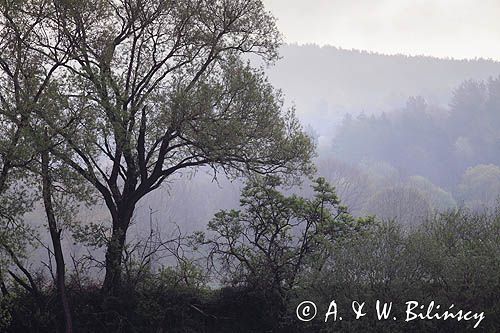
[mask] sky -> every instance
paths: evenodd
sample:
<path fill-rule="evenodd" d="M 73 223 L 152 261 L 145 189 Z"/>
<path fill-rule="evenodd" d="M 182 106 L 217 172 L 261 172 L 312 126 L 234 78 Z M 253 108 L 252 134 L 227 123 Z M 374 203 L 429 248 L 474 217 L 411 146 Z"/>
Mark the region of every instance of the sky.
<path fill-rule="evenodd" d="M 500 0 L 321 0 L 263 0 L 265 6 L 277 19 L 277 24 L 287 43 L 330 45 L 347 49 L 360 49 L 389 54 L 427 55 L 446 58 L 482 58 L 500 60 Z"/>

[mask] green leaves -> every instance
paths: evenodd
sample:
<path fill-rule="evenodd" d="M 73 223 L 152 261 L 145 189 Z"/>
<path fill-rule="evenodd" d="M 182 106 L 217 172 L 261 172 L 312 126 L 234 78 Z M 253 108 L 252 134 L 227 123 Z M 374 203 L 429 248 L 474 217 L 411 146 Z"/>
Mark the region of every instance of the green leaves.
<path fill-rule="evenodd" d="M 36 160 L 38 152 L 44 151 L 50 155 L 50 171 L 54 186 L 61 195 L 56 201 L 61 220 L 69 220 L 79 200 L 92 203 L 92 188 L 99 192 L 112 218 L 112 239 L 106 255 L 109 274 L 105 278 L 107 287 L 119 284 L 121 253 L 125 246 L 126 233 L 138 201 L 180 170 L 208 166 L 232 176 L 247 175 L 251 173 L 286 175 L 290 181 L 312 171 L 313 145 L 291 110 L 284 110 L 282 94 L 269 83 L 262 69 L 254 68 L 242 58 L 251 52 L 269 63 L 276 60 L 281 39 L 274 20 L 259 0 L 119 1 L 82 1 L 2 3 L 0 9 L 9 31 L 0 50 L 0 117 L 1 131 L 20 138 L 0 144 L 0 148 L 12 149 Z M 238 216 L 218 216 L 228 235 L 240 235 Z M 280 199 L 268 202 L 286 210 L 280 217 L 283 221 L 294 216 L 297 203 L 291 198 L 280 203 Z M 31 163 L 28 169 L 35 174 L 39 173 L 38 163 Z M 99 244 L 98 240 L 84 240 L 89 244 Z M 27 129 L 26 135 L 17 131 L 21 127 Z"/>
<path fill-rule="evenodd" d="M 274 290 L 282 294 L 294 287 L 301 275 L 310 270 L 319 269 L 324 261 L 328 258 L 330 249 L 337 239 L 345 237 L 364 228 L 372 219 L 356 219 L 349 214 L 347 208 L 341 205 L 333 188 L 322 178 L 318 178 L 312 185 L 315 194 L 311 199 L 293 195 L 287 196 L 281 192 L 282 179 L 274 176 L 255 176 L 248 181 L 241 194 L 240 204 L 241 210 L 219 211 L 210 222 L 208 227 L 209 233 L 198 238 L 201 243 L 209 247 L 209 257 L 215 264 L 223 269 L 223 277 L 235 283 Z"/>

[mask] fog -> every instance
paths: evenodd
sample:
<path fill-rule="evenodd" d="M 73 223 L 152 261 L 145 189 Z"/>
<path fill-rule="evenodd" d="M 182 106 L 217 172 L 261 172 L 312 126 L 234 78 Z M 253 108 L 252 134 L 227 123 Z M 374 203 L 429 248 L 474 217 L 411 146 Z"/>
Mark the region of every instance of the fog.
<path fill-rule="evenodd" d="M 323 176 L 335 186 L 340 198 L 355 215 L 375 214 L 381 217 L 403 219 L 405 224 L 417 224 L 434 212 L 461 207 L 485 209 L 494 207 L 500 192 L 500 158 L 498 154 L 500 134 L 498 112 L 500 101 L 500 63 L 490 60 L 458 60 L 419 56 L 387 55 L 359 50 L 347 50 L 330 46 L 304 45 L 284 45 L 281 50 L 282 58 L 273 66 L 265 67 L 270 81 L 284 92 L 285 105 L 294 107 L 305 130 L 315 139 L 317 146 L 317 176 Z M 173 180 L 158 193 L 154 192 L 141 201 L 136 217 L 139 226 L 147 220 L 150 206 L 169 228 L 177 224 L 189 231 L 201 230 L 218 209 L 236 208 L 243 179 L 228 179 L 221 173 L 215 179 L 209 169 L 200 169 L 191 177 L 187 174 Z M 391 192 L 396 199 L 400 194 L 408 198 L 405 203 L 387 199 Z"/>
<path fill-rule="evenodd" d="M 457 59 L 491 58 L 499 60 L 500 46 L 493 41 L 500 39 L 500 25 L 498 18 L 500 7 L 499 1 L 445 0 L 422 1 L 402 0 L 382 0 L 378 1 L 362 0 L 345 1 L 315 0 L 310 1 L 292 0 L 264 0 L 265 5 L 276 16 L 279 29 L 283 34 L 286 42 L 304 44 L 313 43 L 324 46 L 329 45 L 380 52 L 386 54 L 427 55 L 444 58 L 449 57 Z"/>
<path fill-rule="evenodd" d="M 481 330 L 494 333 L 499 326 L 500 216 L 500 3 L 496 1 L 325 0 L 103 1 L 42 1 L 0 2 L 0 331 L 45 331 L 196 332 L 415 331 L 456 331 L 481 325 Z M 331 316 L 332 294 L 342 309 L 366 301 L 372 309 L 381 300 L 404 304 L 409 298 L 456 309 L 455 321 L 408 323 L 398 305 L 388 321 L 369 313 L 364 320 L 346 314 L 327 328 L 320 316 L 302 320 L 313 300 Z M 475 310 L 477 322 L 460 321 Z"/>
<path fill-rule="evenodd" d="M 307 45 L 284 45 L 280 51 L 282 58 L 274 66 L 264 67 L 274 87 L 281 89 L 286 107 L 294 106 L 304 129 L 317 142 L 316 177 L 323 176 L 335 187 L 341 201 L 356 216 L 374 215 L 382 219 L 394 219 L 406 226 L 416 226 L 435 213 L 463 207 L 481 211 L 495 208 L 500 193 L 500 133 L 498 108 L 500 104 L 500 62 L 489 60 L 458 60 L 419 56 L 390 55 L 311 44 Z M 220 209 L 238 209 L 240 192 L 245 182 L 244 178 L 229 178 L 208 168 L 201 168 L 175 175 L 158 190 L 149 194 L 138 203 L 128 238 L 133 243 L 149 234 L 151 221 L 167 236 L 180 230 L 185 233 L 205 230 L 207 224 Z M 99 203 L 93 207 L 82 209 L 77 222 L 84 225 L 90 222 L 108 226 L 110 218 L 103 203 Z M 74 245 L 72 237 L 66 237 L 63 244 L 77 256 L 86 254 L 86 246 Z M 44 222 L 42 207 L 26 217 L 37 226 Z M 291 192 L 307 194 L 309 181 L 305 178 L 302 184 Z"/>

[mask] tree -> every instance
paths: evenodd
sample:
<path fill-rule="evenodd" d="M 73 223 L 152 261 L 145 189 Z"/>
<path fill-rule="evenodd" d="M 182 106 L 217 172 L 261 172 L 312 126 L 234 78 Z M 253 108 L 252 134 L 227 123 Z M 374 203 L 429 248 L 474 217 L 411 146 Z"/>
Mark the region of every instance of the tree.
<path fill-rule="evenodd" d="M 422 222 L 431 214 L 432 210 L 428 200 L 417 190 L 409 187 L 401 186 L 396 186 L 383 189 L 374 194 L 367 202 L 364 209 L 365 213 L 376 215 L 379 219 L 391 220 L 393 219 L 404 225 L 413 225 Z"/>
<path fill-rule="evenodd" d="M 500 197 L 500 167 L 492 164 L 485 165 L 481 164 L 467 169 L 462 176 L 461 182 L 458 186 L 458 197 L 468 208 L 478 209 L 488 207 L 494 207 Z"/>
<path fill-rule="evenodd" d="M 208 259 L 221 274 L 223 278 L 234 286 L 242 286 L 254 291 L 263 292 L 267 299 L 273 299 L 273 304 L 278 307 L 278 315 L 282 315 L 289 299 L 289 292 L 298 286 L 302 279 L 307 280 L 306 273 L 320 271 L 324 263 L 329 256 L 331 246 L 339 239 L 371 222 L 371 219 L 355 219 L 340 202 L 333 188 L 322 178 L 318 178 L 312 185 L 314 196 L 308 199 L 294 195 L 286 196 L 279 191 L 281 183 L 277 177 L 259 177 L 248 182 L 242 191 L 240 201 L 241 210 L 219 211 L 210 222 L 207 234 L 202 233 L 198 235 L 198 242 L 208 247 Z"/>
<path fill-rule="evenodd" d="M 429 202 L 433 210 L 443 212 L 448 210 L 457 208 L 457 204 L 454 199 L 451 193 L 447 192 L 434 184 L 426 178 L 421 176 L 411 176 L 406 183 L 408 187 L 412 188 L 416 190 L 422 194 Z"/>
<path fill-rule="evenodd" d="M 112 218 L 112 236 L 106 252 L 106 272 L 103 289 L 111 293 L 119 289 L 122 257 L 127 231 L 138 201 L 179 170 L 208 165 L 214 169 L 234 175 L 252 171 L 264 174 L 277 173 L 296 175 L 309 170 L 313 145 L 301 129 L 292 111 L 282 112 L 282 95 L 268 83 L 262 71 L 253 68 L 240 58 L 245 54 L 257 54 L 268 62 L 276 60 L 280 38 L 273 19 L 259 0 L 180 1 L 130 0 L 114 1 L 95 0 L 55 2 L 55 15 L 50 21 L 62 36 L 60 45 L 47 48 L 42 54 L 49 59 L 66 47 L 71 48 L 71 61 L 64 64 L 65 70 L 59 72 L 62 94 L 70 98 L 67 106 L 55 118 L 39 113 L 40 117 L 63 142 L 50 150 L 53 155 L 74 169 L 99 191 L 105 202 Z"/>
<path fill-rule="evenodd" d="M 9 186 L 18 186 L 21 181 L 27 181 L 34 185 L 33 174 L 40 174 L 42 178 L 41 186 L 53 249 L 56 260 L 56 287 L 64 316 L 64 325 L 66 333 L 72 331 L 71 313 L 65 290 L 65 268 L 61 240 L 61 231 L 56 222 L 56 214 L 53 209 L 52 194 L 54 188 L 49 169 L 49 147 L 57 144 L 48 136 L 40 120 L 37 116 L 44 113 L 54 115 L 54 110 L 62 108 L 66 100 L 58 92 L 58 87 L 54 82 L 56 71 L 68 61 L 69 48 L 60 45 L 59 34 L 49 27 L 55 12 L 48 1 L 1 1 L 0 6 L 1 31 L 0 36 L 0 79 L 2 84 L 0 88 L 0 127 L 3 135 L 0 150 L 1 161 L 0 188 L 1 199 L 0 216 L 6 208 L 5 202 L 12 201 L 11 197 L 5 193 Z M 2 245 L 15 263 L 31 283 L 28 287 L 21 279 L 9 271 L 14 280 L 36 295 L 37 288 L 28 272 L 19 261 L 14 247 L 10 244 L 7 237 L 2 237 Z M 25 238 L 30 239 L 30 229 L 19 227 L 16 217 L 27 211 L 23 207 L 27 200 L 26 192 L 36 192 L 36 188 L 29 191 L 23 191 L 16 210 L 10 212 L 7 218 L 11 223 L 6 226 L 15 225 L 15 230 L 8 228 L 18 236 L 12 238 L 19 240 L 19 230 L 24 231 Z M 23 175 L 24 180 L 12 176 L 9 184 L 8 175 L 13 172 Z M 42 57 L 46 51 L 57 50 L 51 57 Z"/>
<path fill-rule="evenodd" d="M 373 177 L 377 180 L 383 177 L 369 175 L 359 168 L 331 157 L 325 158 L 317 158 L 316 164 L 318 172 L 324 176 L 328 182 L 335 186 L 336 193 L 341 197 L 343 201 L 349 208 L 351 212 L 355 214 L 360 212 L 364 204 L 369 198 L 374 186 Z"/>

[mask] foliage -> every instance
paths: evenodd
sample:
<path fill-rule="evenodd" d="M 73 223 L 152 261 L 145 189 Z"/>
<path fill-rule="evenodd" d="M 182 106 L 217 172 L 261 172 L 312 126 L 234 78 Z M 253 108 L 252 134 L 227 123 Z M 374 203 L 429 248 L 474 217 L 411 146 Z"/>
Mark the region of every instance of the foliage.
<path fill-rule="evenodd" d="M 458 210 L 439 214 L 409 230 L 394 222 L 363 223 L 363 228 L 334 239 L 320 268 L 306 260 L 308 268 L 303 270 L 293 289 L 289 292 L 286 306 L 282 313 L 276 306 L 278 300 L 262 287 L 252 288 L 227 284 L 215 285 L 198 280 L 200 284 L 184 284 L 182 266 L 179 270 L 166 267 L 157 271 L 146 270 L 140 283 L 115 296 L 108 296 L 100 292 L 95 282 L 90 281 L 82 285 L 68 284 L 68 293 L 74 309 L 75 329 L 81 332 L 110 331 L 137 332 L 154 332 L 160 330 L 172 332 L 244 332 L 255 331 L 302 332 L 319 331 L 332 332 L 347 330 L 374 332 L 382 331 L 405 332 L 461 331 L 470 328 L 468 322 L 425 320 L 408 323 L 377 320 L 372 310 L 360 321 L 346 314 L 341 321 L 325 323 L 323 315 L 309 323 L 299 322 L 295 316 L 295 305 L 306 299 L 315 301 L 319 309 L 326 309 L 332 299 L 336 300 L 340 309 L 349 309 L 353 300 L 363 300 L 371 309 L 377 299 L 394 302 L 394 315 L 404 318 L 400 305 L 410 299 L 415 299 L 423 302 L 433 300 L 442 305 L 456 304 L 454 307 L 486 312 L 479 330 L 486 332 L 495 332 L 499 324 L 498 277 L 500 273 L 499 211 L 480 213 L 464 210 Z M 35 300 L 23 289 L 10 287 L 10 296 L 2 299 L 2 310 L 11 321 L 6 330 L 51 332 L 55 326 L 54 315 L 58 311 L 53 288 L 47 285 L 41 291 L 39 302 L 45 305 L 36 311 Z M 294 196 L 283 196 L 279 198 L 272 196 L 276 205 Z M 311 203 L 318 198 L 302 199 Z M 239 214 L 249 213 L 246 209 Z"/>
<path fill-rule="evenodd" d="M 375 193 L 366 203 L 363 210 L 367 214 L 372 214 L 381 219 L 388 220 L 395 220 L 404 225 L 412 225 L 427 218 L 432 212 L 431 206 L 427 198 L 420 192 L 413 188 L 406 186 L 395 186 L 382 189 Z"/>
<path fill-rule="evenodd" d="M 409 99 L 405 107 L 379 115 L 369 115 L 362 114 L 355 118 L 346 117 L 334 140 L 337 156 L 342 160 L 356 164 L 364 159 L 385 161 L 410 175 L 422 175 L 437 185 L 451 191 L 460 182 L 460 178 L 467 168 L 482 164 L 500 164 L 498 154 L 500 133 L 496 125 L 499 121 L 498 110 L 500 103 L 500 78 L 496 77 L 485 81 L 465 81 L 454 90 L 447 109 L 431 107 L 420 97 Z"/>
<path fill-rule="evenodd" d="M 209 259 L 215 269 L 222 277 L 222 281 L 232 286 L 246 287 L 251 291 L 257 291 L 269 299 L 274 300 L 275 315 L 281 317 L 289 298 L 289 293 L 300 285 L 300 281 L 307 278 L 307 272 L 319 270 L 330 255 L 330 248 L 339 238 L 348 237 L 354 232 L 363 228 L 372 219 L 355 219 L 349 213 L 346 207 L 342 206 L 332 187 L 322 178 L 316 179 L 312 185 L 314 196 L 308 199 L 294 195 L 287 196 L 278 191 L 282 181 L 274 177 L 258 177 L 249 181 L 242 191 L 240 202 L 241 210 L 221 211 L 209 222 L 207 235 L 199 234 L 198 242 L 208 247 Z"/>
<path fill-rule="evenodd" d="M 427 179 L 421 176 L 411 176 L 406 183 L 407 186 L 415 189 L 421 193 L 429 202 L 433 210 L 441 212 L 450 209 L 457 209 L 457 204 L 452 194 L 435 185 Z"/>
<path fill-rule="evenodd" d="M 312 169 L 310 160 L 314 147 L 295 117 L 293 109 L 284 110 L 282 96 L 267 80 L 262 70 L 254 68 L 242 59 L 244 54 L 256 54 L 270 64 L 276 59 L 280 38 L 273 18 L 258 0 L 244 1 L 113 1 L 94 0 L 90 1 L 34 2 L 18 15 L 35 21 L 25 41 L 16 34 L 14 40 L 27 46 L 40 68 L 50 68 L 41 81 L 50 93 L 52 103 L 47 109 L 33 108 L 27 111 L 37 125 L 48 129 L 54 144 L 47 146 L 55 160 L 83 178 L 101 195 L 111 216 L 111 236 L 107 245 L 105 289 L 109 291 L 119 287 L 123 252 L 127 232 L 137 203 L 145 196 L 181 170 L 209 166 L 216 172 L 238 175 L 251 171 L 262 173 L 279 173 L 297 177 Z"/>
<path fill-rule="evenodd" d="M 396 222 L 386 222 L 373 224 L 364 232 L 339 241 L 322 271 L 316 272 L 295 298 L 294 306 L 304 299 L 316 299 L 318 308 L 326 309 L 332 298 L 336 300 L 340 309 L 350 308 L 352 300 L 366 301 L 368 307 L 374 307 L 376 299 L 394 303 L 396 317 L 404 317 L 404 309 L 400 305 L 411 299 L 426 302 L 433 300 L 438 304 L 455 304 L 456 308 L 465 308 L 477 311 L 485 311 L 485 320 L 480 328 L 486 332 L 495 332 L 499 324 L 497 315 L 500 310 L 498 296 L 500 267 L 499 254 L 499 212 L 479 213 L 466 210 L 457 210 L 438 214 L 415 227 L 407 230 Z M 319 320 L 306 328 L 310 330 L 324 329 L 328 332 L 343 330 L 366 331 L 392 331 L 396 332 L 417 331 L 427 332 L 446 331 L 459 331 L 470 329 L 470 324 L 454 322 L 434 321 L 422 321 L 407 323 L 377 320 L 373 312 L 369 311 L 366 320 L 356 320 L 352 317 L 344 317 L 342 322 L 333 323 L 328 327 Z"/>
<path fill-rule="evenodd" d="M 479 165 L 466 169 L 458 186 L 458 196 L 465 206 L 476 209 L 495 206 L 500 197 L 500 167 L 491 164 L 487 165 Z"/>
<path fill-rule="evenodd" d="M 347 202 L 385 221 L 375 222 L 375 217 L 355 218 L 337 196 L 336 190 L 323 177 L 313 181 L 311 195 L 288 194 L 285 186 L 311 174 L 315 143 L 325 142 L 311 127 L 315 142 L 303 130 L 292 108 L 286 109 L 282 93 L 270 84 L 263 69 L 253 67 L 247 56 L 258 55 L 267 65 L 277 60 L 281 39 L 273 17 L 266 11 L 261 0 L 115 1 L 96 0 L 86 1 L 0 1 L 0 331 L 60 332 L 62 313 L 73 314 L 75 331 L 168 332 L 306 331 L 319 329 L 445 331 L 457 330 L 457 323 L 422 322 L 401 327 L 349 320 L 325 328 L 317 321 L 299 326 L 294 315 L 294 304 L 314 297 L 325 308 L 333 296 L 346 308 L 352 296 L 372 302 L 379 297 L 401 302 L 408 297 L 437 300 L 487 311 L 488 320 L 481 329 L 492 331 L 499 327 L 500 211 L 478 212 L 482 205 L 492 206 L 500 193 L 499 135 L 500 77 L 483 82 L 466 81 L 453 92 L 448 114 L 419 97 L 410 97 L 405 107 L 396 112 L 374 116 L 346 117 L 334 144 L 339 156 L 359 166 L 355 168 L 331 158 L 320 166 Z M 210 169 L 215 180 L 220 172 L 231 178 L 251 175 L 241 194 L 239 210 L 220 210 L 208 224 L 208 231 L 188 238 L 180 232 L 165 240 L 157 227 L 144 237 L 131 238 L 128 233 L 138 202 L 180 173 L 204 167 Z M 22 217 L 32 209 L 42 191 L 53 245 L 48 246 Z M 62 233 L 71 225 L 73 240 L 89 250 L 88 255 L 71 257 L 73 264 L 66 296 Z M 76 215 L 82 204 L 94 204 L 99 193 L 112 221 L 80 223 Z M 36 242 L 44 246 L 50 259 L 34 273 L 28 251 Z M 92 268 L 106 269 L 103 292 Z M 473 211 L 458 209 L 450 191 Z M 106 248 L 105 261 L 97 259 L 96 251 Z M 52 260 L 55 256 L 57 273 L 54 277 Z M 303 66 L 309 73 L 317 64 Z M 208 258 L 208 270 L 199 263 Z"/>

